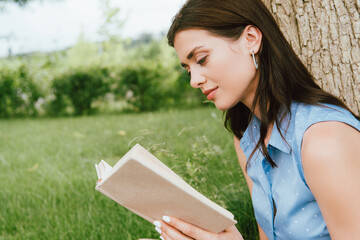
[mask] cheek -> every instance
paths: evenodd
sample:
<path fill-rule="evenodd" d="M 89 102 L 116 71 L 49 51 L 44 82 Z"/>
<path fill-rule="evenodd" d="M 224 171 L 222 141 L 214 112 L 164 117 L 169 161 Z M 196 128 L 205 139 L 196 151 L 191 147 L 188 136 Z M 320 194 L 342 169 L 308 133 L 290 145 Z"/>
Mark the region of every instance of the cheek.
<path fill-rule="evenodd" d="M 234 76 L 233 71 L 236 64 L 234 64 L 234 56 L 233 56 L 225 51 L 224 51 L 220 54 L 214 55 L 213 58 L 214 60 L 210 62 L 209 63 L 208 69 L 210 69 L 210 75 L 213 81 L 214 80 L 220 84 L 225 84 L 229 79 L 229 77 Z"/>
<path fill-rule="evenodd" d="M 219 66 L 219 70 L 220 68 L 222 73 L 221 84 L 230 88 L 234 91 L 237 89 L 241 89 L 249 84 L 255 76 L 256 71 L 254 66 L 249 60 L 248 56 L 241 56 L 235 55 L 230 58 L 224 59 Z"/>

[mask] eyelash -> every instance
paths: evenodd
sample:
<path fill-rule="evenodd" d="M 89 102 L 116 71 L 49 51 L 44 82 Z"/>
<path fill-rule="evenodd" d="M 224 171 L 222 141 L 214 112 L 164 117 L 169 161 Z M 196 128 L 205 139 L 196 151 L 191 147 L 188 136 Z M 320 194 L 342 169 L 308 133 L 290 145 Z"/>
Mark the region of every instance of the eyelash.
<path fill-rule="evenodd" d="M 196 63 L 198 64 L 202 66 L 203 66 L 207 58 L 207 56 L 206 56 L 202 58 Z M 191 76 L 191 72 L 189 70 L 188 75 L 189 76 Z"/>
<path fill-rule="evenodd" d="M 199 64 L 202 66 L 204 64 L 207 57 L 208 56 L 206 56 L 202 58 L 196 63 Z"/>

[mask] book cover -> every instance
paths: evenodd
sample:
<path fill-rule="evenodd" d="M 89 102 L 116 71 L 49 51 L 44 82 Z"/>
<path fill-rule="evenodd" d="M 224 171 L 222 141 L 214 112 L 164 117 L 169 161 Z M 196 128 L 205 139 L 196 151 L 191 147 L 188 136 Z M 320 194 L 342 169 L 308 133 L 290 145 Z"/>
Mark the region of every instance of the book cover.
<path fill-rule="evenodd" d="M 145 149 L 137 144 L 112 167 L 102 160 L 99 164 L 95 164 L 99 179 L 96 185 L 95 189 L 99 191 L 105 195 L 131 211 L 152 223 L 155 220 L 159 220 L 165 215 L 172 216 L 193 224 L 206 230 L 213 232 L 219 232 L 236 223 L 233 214 L 210 200 L 194 189 L 175 173 L 158 159 Z"/>

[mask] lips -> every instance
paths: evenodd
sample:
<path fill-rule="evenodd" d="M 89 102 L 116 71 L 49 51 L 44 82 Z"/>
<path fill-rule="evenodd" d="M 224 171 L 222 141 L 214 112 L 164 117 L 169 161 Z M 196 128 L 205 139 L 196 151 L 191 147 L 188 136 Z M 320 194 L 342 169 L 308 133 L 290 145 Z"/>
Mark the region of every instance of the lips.
<path fill-rule="evenodd" d="M 215 88 L 208 89 L 203 91 L 203 94 L 206 95 L 208 100 L 212 100 L 214 98 L 216 91 L 218 87 L 213 87 Z"/>

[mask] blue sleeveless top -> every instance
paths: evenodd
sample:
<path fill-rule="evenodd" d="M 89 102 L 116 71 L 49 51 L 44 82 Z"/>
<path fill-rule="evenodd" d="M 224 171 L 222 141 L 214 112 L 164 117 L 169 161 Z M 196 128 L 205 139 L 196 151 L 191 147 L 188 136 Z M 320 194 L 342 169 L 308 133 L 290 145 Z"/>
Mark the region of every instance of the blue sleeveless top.
<path fill-rule="evenodd" d="M 286 117 L 280 127 L 281 132 L 288 143 L 284 142 L 275 124 L 273 128 L 267 149 L 272 159 L 274 160 L 278 167 L 272 168 L 259 150 L 256 150 L 248 166 L 247 172 L 253 183 L 252 196 L 252 200 L 255 216 L 258 223 L 264 231 L 269 240 L 282 239 L 286 240 L 293 239 L 304 240 L 317 239 L 330 239 L 330 236 L 318 205 L 305 180 L 301 160 L 301 145 L 303 136 L 306 130 L 313 124 L 324 121 L 336 121 L 343 122 L 351 126 L 360 131 L 360 122 L 346 110 L 337 106 L 326 104 L 322 107 L 293 102 L 291 108 L 291 114 Z M 248 126 L 243 136 L 240 141 L 240 145 L 248 159 L 256 144 L 259 138 L 259 132 L 260 122 L 258 118 L 254 117 Z"/>

